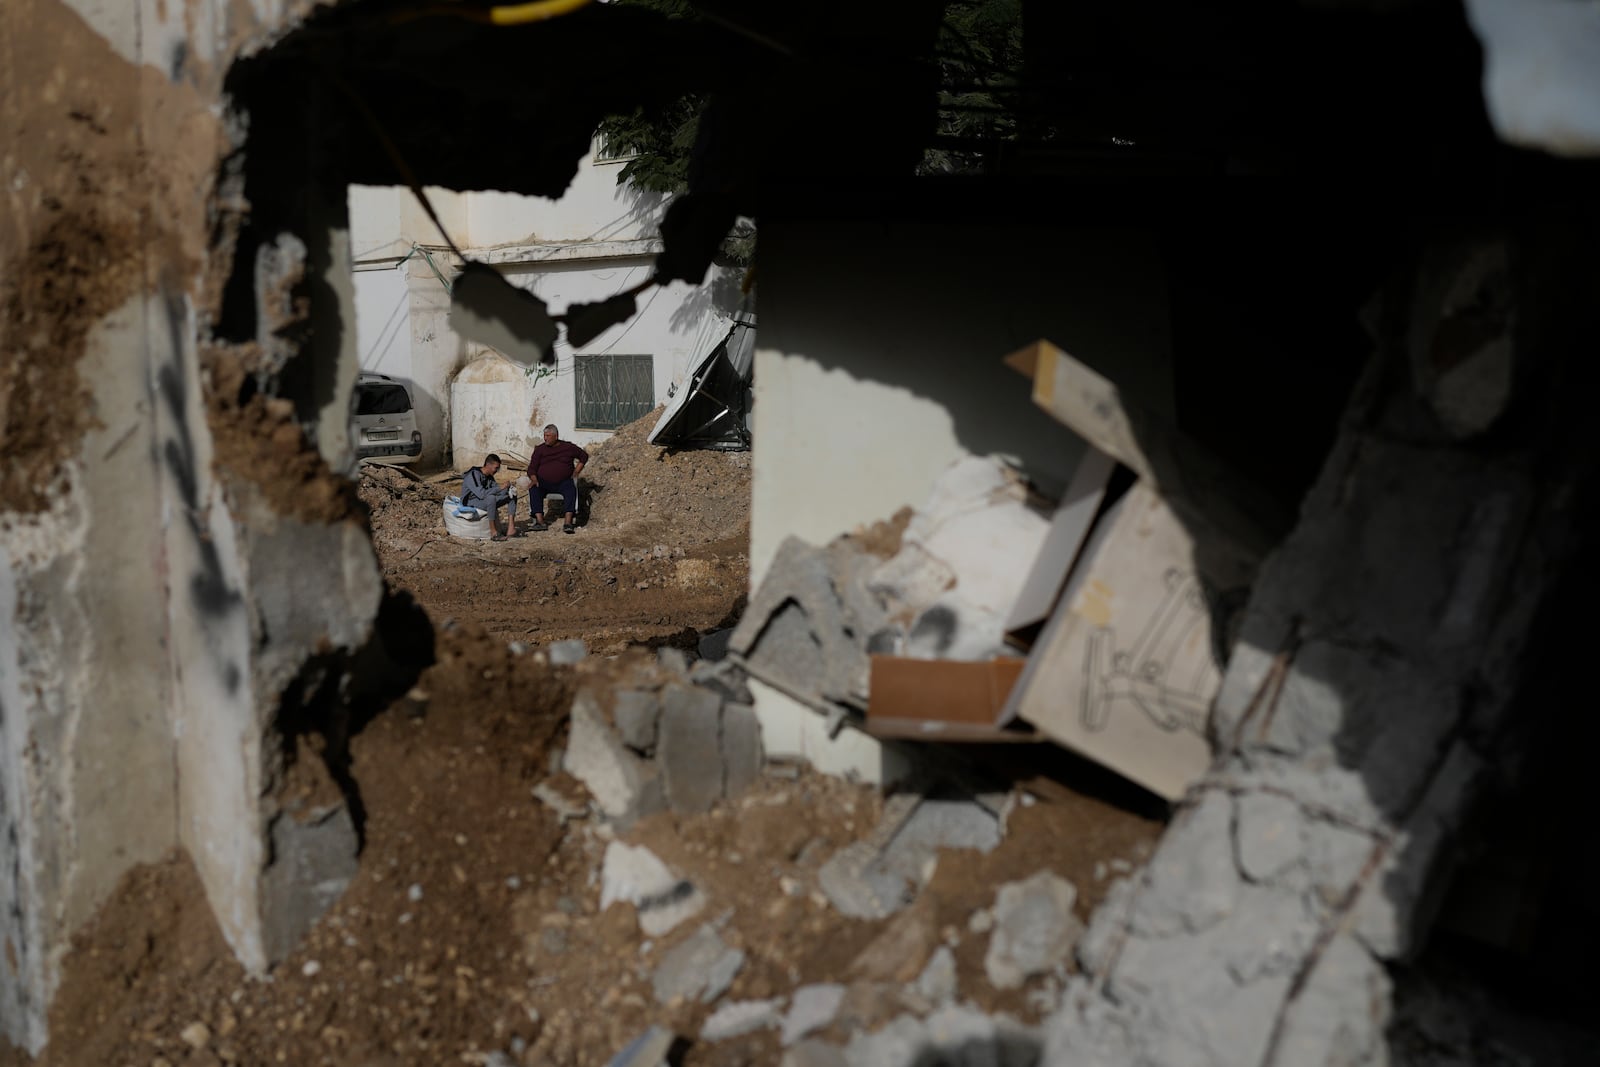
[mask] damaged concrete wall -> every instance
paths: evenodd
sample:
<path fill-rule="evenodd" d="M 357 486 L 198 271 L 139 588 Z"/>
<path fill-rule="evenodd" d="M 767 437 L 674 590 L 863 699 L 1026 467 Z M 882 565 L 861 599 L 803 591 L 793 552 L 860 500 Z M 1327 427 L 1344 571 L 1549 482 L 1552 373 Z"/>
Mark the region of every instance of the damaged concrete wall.
<path fill-rule="evenodd" d="M 1048 490 L 1062 490 L 1084 451 L 1082 442 L 1030 402 L 1028 382 L 1000 362 L 1008 352 L 1048 337 L 1092 365 L 1115 367 L 1126 388 L 1157 411 L 1171 411 L 1170 335 L 1160 263 L 1149 235 L 1125 229 L 1068 231 L 1037 228 L 910 224 L 859 226 L 786 221 L 762 226 L 763 322 L 756 355 L 756 437 L 752 509 L 751 584 L 757 589 L 783 540 L 792 535 L 819 546 L 857 526 L 887 519 L 900 507 L 920 507 L 948 465 L 967 455 L 1000 455 Z M 832 773 L 855 773 L 872 782 L 896 777 L 904 765 L 877 742 L 849 730 L 830 740 L 818 716 L 761 683 L 754 684 L 770 751 L 804 758 Z M 872 256 L 852 251 L 870 240 Z"/>
<path fill-rule="evenodd" d="M 248 965 L 260 967 L 314 916 L 305 888 L 347 874 L 355 849 L 346 814 L 340 843 L 283 884 L 284 846 L 273 831 L 289 802 L 276 790 L 290 761 L 281 739 L 280 711 L 313 654 L 335 675 L 340 654 L 366 641 L 382 586 L 362 528 L 326 471 L 347 451 L 345 398 L 355 366 L 353 339 L 324 331 L 323 383 L 298 419 L 290 399 L 239 406 L 237 358 L 205 343 L 231 272 L 230 221 L 246 208 L 216 182 L 236 144 L 223 124 L 222 76 L 232 57 L 265 43 L 312 7 L 312 3 L 107 3 L 5 0 L 1 14 L 10 46 L 0 54 L 0 155 L 5 159 L 7 210 L 0 213 L 0 328 L 6 359 L 0 370 L 0 917 L 0 1035 L 35 1051 L 46 1041 L 45 1015 L 67 941 L 127 869 L 182 842 L 192 850 L 226 935 Z M 336 321 L 351 309 L 341 206 L 303 224 L 323 237 L 310 262 L 330 284 L 309 310 Z"/>

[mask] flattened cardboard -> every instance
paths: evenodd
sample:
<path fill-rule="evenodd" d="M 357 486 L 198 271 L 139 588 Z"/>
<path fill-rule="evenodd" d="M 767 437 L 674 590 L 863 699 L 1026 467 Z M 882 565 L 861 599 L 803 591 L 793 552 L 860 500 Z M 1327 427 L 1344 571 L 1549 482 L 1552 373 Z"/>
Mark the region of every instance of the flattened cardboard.
<path fill-rule="evenodd" d="M 904 720 L 935 721 L 993 729 L 1000 709 L 1004 706 L 1024 666 L 1023 659 L 1006 657 L 985 661 L 932 660 L 874 654 L 871 658 L 870 694 L 867 721 Z"/>
<path fill-rule="evenodd" d="M 1053 517 L 1049 531 L 1005 624 L 1005 635 L 1011 644 L 1024 650 L 1030 649 L 1055 608 L 1074 564 L 1078 559 L 1103 498 L 1115 464 L 1111 457 L 1090 446 L 1078 467 Z"/>
<path fill-rule="evenodd" d="M 1057 742 L 1095 760 L 1164 798 L 1176 799 L 1207 770 L 1212 756 L 1205 734 L 1210 706 L 1222 679 L 1211 654 L 1210 619 L 1192 563 L 1193 543 L 1168 507 L 1150 487 L 1138 482 L 1097 523 L 1070 581 L 999 718 L 1002 724 L 1019 717 Z"/>

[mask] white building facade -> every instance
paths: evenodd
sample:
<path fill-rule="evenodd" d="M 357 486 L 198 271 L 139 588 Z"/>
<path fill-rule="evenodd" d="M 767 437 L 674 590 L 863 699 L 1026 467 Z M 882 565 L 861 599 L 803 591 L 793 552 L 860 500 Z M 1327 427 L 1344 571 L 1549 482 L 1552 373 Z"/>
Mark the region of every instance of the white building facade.
<path fill-rule="evenodd" d="M 460 468 L 479 462 L 487 451 L 527 457 L 547 422 L 558 425 L 566 439 L 592 444 L 663 403 L 698 358 L 722 339 L 741 300 L 741 269 L 714 267 L 701 287 L 677 283 L 641 293 L 638 313 L 577 350 L 560 337 L 554 366 L 525 371 L 489 348 L 463 340 L 450 329 L 448 283 L 458 263 L 412 194 L 404 188 L 352 186 L 349 200 L 361 369 L 395 377 L 411 390 L 424 447 L 419 466 Z M 648 279 L 661 244 L 657 232 L 667 199 L 616 184 L 621 162 L 591 151 L 560 201 L 502 193 L 426 190 L 441 221 L 466 257 L 493 265 L 515 285 L 533 291 L 559 316 L 571 304 L 601 301 Z"/>

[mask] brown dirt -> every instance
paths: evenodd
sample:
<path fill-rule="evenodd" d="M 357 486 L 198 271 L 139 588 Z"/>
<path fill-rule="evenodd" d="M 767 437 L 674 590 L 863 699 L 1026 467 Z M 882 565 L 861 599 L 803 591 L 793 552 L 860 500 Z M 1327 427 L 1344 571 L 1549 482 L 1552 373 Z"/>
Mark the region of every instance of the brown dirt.
<path fill-rule="evenodd" d="M 440 507 L 443 497 L 460 489 L 457 475 L 423 481 L 395 468 L 370 465 L 363 469 L 359 496 L 369 509 L 374 540 L 386 576 L 394 586 L 409 591 L 437 621 L 448 619 L 480 625 L 498 637 L 538 645 L 580 636 L 597 652 L 611 654 L 633 643 L 692 646 L 700 633 L 733 624 L 748 582 L 749 462 L 748 453 L 664 452 L 643 440 L 657 417 L 653 412 L 595 448 L 580 480 L 580 529 L 567 536 L 556 527 L 502 542 L 461 540 L 444 533 Z M 511 483 L 522 471 L 508 465 L 501 473 L 501 481 Z"/>
<path fill-rule="evenodd" d="M 649 1025 L 660 1022 L 692 1038 L 710 1010 L 701 1004 L 656 1004 L 649 978 L 664 952 L 705 921 L 725 916 L 723 937 L 749 955 L 727 998 L 777 997 L 816 980 L 850 983 L 843 1020 L 870 1028 L 904 1009 L 897 989 L 939 943 L 954 944 L 962 993 L 984 1006 L 1034 1017 L 1024 992 L 997 995 L 981 981 L 985 936 L 967 931 L 967 916 L 992 902 L 997 883 L 1047 867 L 1075 878 L 1091 907 L 1103 886 L 1091 868 L 1097 861 L 1144 856 L 1156 826 L 1083 795 L 1015 810 L 1006 841 L 990 855 L 948 854 L 918 903 L 885 923 L 846 919 L 816 891 L 816 869 L 838 846 L 867 835 L 882 809 L 873 789 L 808 774 L 765 777 L 745 796 L 698 817 L 659 815 L 643 821 L 622 839 L 646 844 L 708 893 L 705 911 L 656 943 L 642 938 L 629 904 L 598 911 L 597 871 L 608 835 L 585 821 L 563 825 L 529 793 L 547 774 L 550 747 L 559 742 L 568 692 L 584 680 L 642 685 L 661 682 L 661 668 L 643 652 L 554 671 L 467 627 L 441 637 L 440 660 L 418 683 L 429 695 L 425 716 L 415 720 L 397 705 L 351 740 L 352 766 L 367 810 L 366 843 L 357 880 L 298 950 L 264 979 L 247 978 L 225 948 L 185 855 L 132 872 L 75 944 L 52 1015 L 53 1042 L 36 1067 L 133 1067 L 297 1064 L 378 1067 L 480 1062 L 487 1052 L 512 1049 L 515 1064 L 598 1066 Z M 686 1064 L 710 1065 L 775 1062 L 775 1034 L 691 1047 Z"/>

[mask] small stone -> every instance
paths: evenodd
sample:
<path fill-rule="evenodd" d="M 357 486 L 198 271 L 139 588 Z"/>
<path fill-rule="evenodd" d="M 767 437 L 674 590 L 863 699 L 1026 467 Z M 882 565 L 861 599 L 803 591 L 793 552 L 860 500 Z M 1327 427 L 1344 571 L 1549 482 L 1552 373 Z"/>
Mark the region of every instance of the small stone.
<path fill-rule="evenodd" d="M 410 901 L 414 903 L 419 902 L 424 898 L 424 892 L 422 886 L 418 883 L 414 883 L 407 889 L 407 896 Z"/>
<path fill-rule="evenodd" d="M 204 1048 L 209 1044 L 211 1037 L 211 1032 L 208 1026 L 202 1022 L 196 1021 L 185 1027 L 180 1034 L 180 1038 L 184 1043 L 197 1050 Z"/>
<path fill-rule="evenodd" d="M 303 965 L 301 969 L 302 973 L 305 977 L 313 977 L 320 972 L 321 968 L 320 962 L 315 960 L 308 960 Z"/>
<path fill-rule="evenodd" d="M 682 649 L 666 646 L 657 649 L 657 658 L 662 667 L 680 676 L 688 674 L 690 666 L 688 656 Z"/>
<path fill-rule="evenodd" d="M 916 991 L 934 1006 L 953 1002 L 958 994 L 958 981 L 955 958 L 949 946 L 941 946 L 933 953 L 916 982 Z"/>
<path fill-rule="evenodd" d="M 552 955 L 560 955 L 566 951 L 568 943 L 568 931 L 561 927 L 547 927 L 542 932 L 540 938 L 540 948 L 546 953 Z"/>
<path fill-rule="evenodd" d="M 994 914 L 988 909 L 978 909 L 971 914 L 968 921 L 968 930 L 975 934 L 982 934 L 992 929 L 994 924 Z"/>
<path fill-rule="evenodd" d="M 784 1020 L 780 1042 L 786 1048 L 812 1033 L 829 1025 L 837 1015 L 845 995 L 846 987 L 840 984 L 818 984 L 803 987 L 795 991 L 791 1008 Z"/>
<path fill-rule="evenodd" d="M 564 666 L 576 664 L 586 658 L 588 654 L 587 644 L 582 639 L 569 639 L 556 642 L 546 647 L 545 651 L 551 664 L 557 666 Z"/>
<path fill-rule="evenodd" d="M 781 1022 L 780 1011 L 782 998 L 731 1002 L 722 1006 L 705 1020 L 700 1035 L 702 1040 L 716 1042 L 744 1035 L 761 1029 L 779 1026 Z"/>

